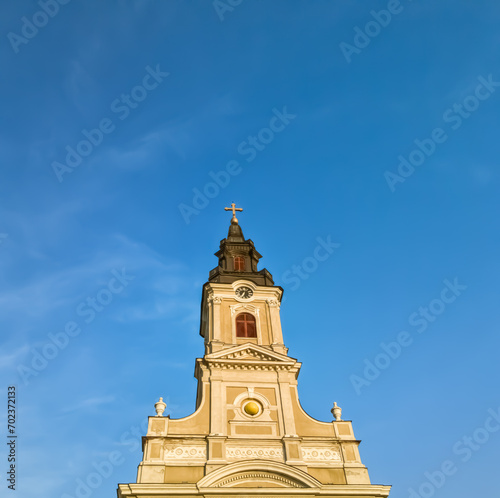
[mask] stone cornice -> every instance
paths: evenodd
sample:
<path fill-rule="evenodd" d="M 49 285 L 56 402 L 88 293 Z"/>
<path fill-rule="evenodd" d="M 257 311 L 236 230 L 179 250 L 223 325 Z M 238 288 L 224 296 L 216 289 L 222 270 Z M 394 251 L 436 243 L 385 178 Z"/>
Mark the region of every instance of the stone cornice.
<path fill-rule="evenodd" d="M 289 371 L 294 371 L 298 370 L 297 366 L 291 365 L 285 365 L 275 362 L 243 362 L 240 360 L 236 361 L 214 361 L 209 362 L 209 365 L 216 368 L 224 370 L 246 370 Z"/>
<path fill-rule="evenodd" d="M 233 347 L 203 356 L 205 357 L 200 361 L 210 368 L 237 370 L 261 370 L 290 371 L 297 372 L 300 368 L 301 364 L 295 359 L 261 346 L 250 344 L 245 344 L 239 346 Z"/>
<path fill-rule="evenodd" d="M 299 498 L 317 496 L 327 498 L 363 497 L 368 498 L 385 498 L 389 496 L 390 486 L 364 484 L 336 485 L 324 485 L 319 488 L 272 487 L 268 488 L 223 488 L 219 487 L 198 489 L 196 484 L 119 484 L 118 498 L 135 498 L 139 496 L 146 496 L 152 498 L 161 498 L 165 496 L 176 497 L 190 497 L 197 496 L 201 497 L 214 496 L 241 497 L 243 489 L 245 496 L 259 497 L 264 496 L 293 496 Z"/>
<path fill-rule="evenodd" d="M 210 361 L 241 360 L 254 360 L 268 362 L 274 362 L 293 365 L 297 363 L 296 359 L 277 352 L 267 347 L 262 346 L 250 343 L 243 344 L 229 347 L 216 352 L 205 355 L 203 360 Z"/>
<path fill-rule="evenodd" d="M 215 294 L 222 297 L 229 298 L 234 298 L 234 289 L 240 285 L 248 285 L 260 296 L 269 299 L 273 299 L 279 302 L 283 293 L 282 288 L 277 286 L 266 286 L 258 285 L 251 281 L 243 278 L 230 284 L 224 283 L 218 283 L 210 282 L 206 284 L 205 291 L 208 296 Z"/>

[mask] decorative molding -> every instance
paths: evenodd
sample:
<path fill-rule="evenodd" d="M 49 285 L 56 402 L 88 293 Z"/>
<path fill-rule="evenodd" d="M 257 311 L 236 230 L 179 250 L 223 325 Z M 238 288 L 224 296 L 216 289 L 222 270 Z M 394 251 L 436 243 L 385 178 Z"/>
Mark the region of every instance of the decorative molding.
<path fill-rule="evenodd" d="M 279 361 L 279 362 L 296 363 L 295 359 L 290 357 L 285 354 L 277 352 L 269 348 L 269 346 L 263 346 L 250 343 L 234 346 L 206 355 L 206 358 L 210 360 L 224 359 L 228 359 L 230 355 L 235 355 L 231 358 L 238 358 L 242 355 L 254 356 L 255 354 L 260 355 L 258 354 L 264 355 L 266 360 Z"/>
<path fill-rule="evenodd" d="M 269 307 L 276 308 L 280 309 L 280 304 L 278 300 L 276 299 L 267 299 L 266 302 L 267 303 Z"/>
<path fill-rule="evenodd" d="M 319 481 L 309 474 L 300 469 L 276 460 L 242 459 L 223 466 L 205 475 L 197 484 L 198 489 L 201 490 L 208 488 L 237 485 L 243 480 L 253 480 L 261 483 L 263 479 L 276 481 L 280 481 L 291 487 L 306 488 L 315 488 L 314 496 L 319 496 L 322 485 Z M 313 493 L 309 494 L 307 496 L 313 496 Z"/>
<path fill-rule="evenodd" d="M 281 447 L 247 446 L 241 446 L 236 448 L 226 447 L 226 457 L 231 458 L 256 458 L 265 459 L 269 458 L 283 460 L 283 450 Z"/>
<path fill-rule="evenodd" d="M 240 279 L 231 283 L 232 288 L 235 290 L 242 285 L 250 287 L 255 292 L 257 289 L 257 285 L 253 282 L 249 280 Z"/>
<path fill-rule="evenodd" d="M 249 313 L 255 317 L 256 325 L 257 341 L 258 345 L 262 343 L 262 338 L 260 318 L 260 309 L 252 304 L 239 304 L 235 305 L 230 305 L 231 315 L 231 335 L 233 344 L 237 344 L 236 329 L 236 317 L 238 313 L 245 312 Z"/>
<path fill-rule="evenodd" d="M 302 456 L 304 460 L 325 461 L 341 461 L 340 453 L 337 448 L 321 447 L 302 447 Z"/>
<path fill-rule="evenodd" d="M 267 348 L 257 345 L 247 344 L 232 348 L 215 352 L 205 356 L 204 360 L 209 367 L 216 368 L 234 370 L 249 370 L 288 371 L 296 371 L 301 366 L 296 360 L 280 353 L 275 352 Z"/>
<path fill-rule="evenodd" d="M 271 370 L 280 371 L 290 371 L 295 367 L 292 365 L 285 365 L 275 364 L 271 365 L 255 364 L 247 364 L 227 363 L 219 361 L 209 362 L 213 367 L 222 369 L 223 370 L 253 370 L 257 371 L 261 370 L 266 371 L 264 370 L 273 371 Z"/>
<path fill-rule="evenodd" d="M 228 478 L 216 483 L 214 487 L 224 487 L 234 485 L 237 481 L 248 480 L 263 480 L 261 479 L 273 480 L 281 482 L 290 487 L 299 488 L 305 487 L 290 479 L 284 477 L 280 475 L 273 474 L 266 472 L 247 472 L 249 473 L 244 473 Z"/>
<path fill-rule="evenodd" d="M 218 295 L 216 295 L 210 294 L 207 300 L 208 303 L 219 304 L 223 303 L 222 302 L 222 297 Z"/>
<path fill-rule="evenodd" d="M 264 422 L 271 422 L 274 426 L 277 422 L 272 420 L 270 414 L 271 406 L 269 400 L 262 394 L 255 392 L 254 387 L 247 387 L 247 392 L 240 393 L 234 400 L 232 405 L 228 405 L 233 409 L 235 414 L 233 419 L 229 420 L 230 424 L 234 422 L 243 422 L 243 426 L 250 422 L 252 426 L 256 423 L 254 419 L 259 419 L 257 423 Z M 248 415 L 244 410 L 244 405 L 251 400 L 258 402 L 262 409 L 258 415 L 254 416 Z M 272 428 L 273 434 L 275 434 L 275 428 Z"/>
<path fill-rule="evenodd" d="M 253 305 L 249 304 L 245 304 L 241 303 L 243 304 L 231 305 L 230 304 L 231 316 L 234 316 L 238 313 L 243 312 L 248 312 L 255 315 L 256 318 L 259 318 L 259 314 L 260 310 L 259 308 Z"/>
<path fill-rule="evenodd" d="M 271 356 L 261 352 L 248 348 L 246 349 L 232 352 L 218 358 L 219 360 L 240 359 L 254 359 L 264 361 L 276 361 L 276 359 Z"/>
<path fill-rule="evenodd" d="M 164 460 L 192 459 L 206 459 L 206 446 L 177 446 L 165 444 L 164 449 Z"/>

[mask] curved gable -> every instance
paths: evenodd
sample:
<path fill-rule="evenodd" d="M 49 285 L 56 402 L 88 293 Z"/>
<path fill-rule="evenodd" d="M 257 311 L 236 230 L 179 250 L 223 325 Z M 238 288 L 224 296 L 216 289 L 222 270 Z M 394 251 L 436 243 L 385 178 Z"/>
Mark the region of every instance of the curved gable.
<path fill-rule="evenodd" d="M 321 483 L 308 474 L 298 469 L 279 462 L 264 460 L 253 460 L 230 464 L 216 470 L 207 475 L 197 483 L 197 488 L 238 487 L 280 487 L 303 488 L 321 488 Z"/>

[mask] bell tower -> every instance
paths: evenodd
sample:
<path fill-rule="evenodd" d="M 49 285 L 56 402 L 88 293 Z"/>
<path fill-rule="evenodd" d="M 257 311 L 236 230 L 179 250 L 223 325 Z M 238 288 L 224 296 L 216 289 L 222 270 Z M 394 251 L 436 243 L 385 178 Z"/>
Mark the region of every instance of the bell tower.
<path fill-rule="evenodd" d="M 200 334 L 205 340 L 205 353 L 209 354 L 243 344 L 250 344 L 264 346 L 282 354 L 286 354 L 281 328 L 279 310 L 283 289 L 274 285 L 272 276 L 266 269 L 258 270 L 257 266 L 261 256 L 250 239 L 245 240 L 242 230 L 235 215 L 237 209 L 233 203 L 232 208 L 233 214 L 227 237 L 220 242 L 220 250 L 214 254 L 219 258 L 218 266 L 210 271 L 208 282 L 203 286 L 201 308 Z"/>
<path fill-rule="evenodd" d="M 218 264 L 210 273 L 202 291 L 200 329 L 205 345 L 205 356 L 196 360 L 195 374 L 198 384 L 195 413 L 179 420 L 163 416 L 165 405 L 162 400 L 155 404 L 157 415 L 149 418 L 148 432 L 143 439 L 143 459 L 138 468 L 137 483 L 119 485 L 118 498 L 137 498 L 185 496 L 284 496 L 367 497 L 388 497 L 391 486 L 371 485 L 366 467 L 362 465 L 351 422 L 342 420 L 340 407 L 335 404 L 332 411 L 335 420 L 328 422 L 317 421 L 305 413 L 300 405 L 297 387 L 297 379 L 301 365 L 295 358 L 290 357 L 284 344 L 280 318 L 280 305 L 284 289 L 275 285 L 272 276 L 266 269 L 258 270 L 258 263 L 261 257 L 250 238 L 246 240 L 235 213 L 243 209 L 231 205 L 232 217 L 227 238 L 223 239 L 217 252 Z"/>

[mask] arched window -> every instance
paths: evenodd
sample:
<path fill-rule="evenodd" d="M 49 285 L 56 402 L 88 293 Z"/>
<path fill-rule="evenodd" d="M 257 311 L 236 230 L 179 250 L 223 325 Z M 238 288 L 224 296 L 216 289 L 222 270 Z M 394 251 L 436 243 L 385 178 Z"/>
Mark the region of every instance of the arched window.
<path fill-rule="evenodd" d="M 238 257 L 234 257 L 234 270 L 237 271 L 245 271 L 245 261 L 244 257 L 236 256 Z"/>
<path fill-rule="evenodd" d="M 249 337 L 253 338 L 257 337 L 256 322 L 255 318 L 252 314 L 248 313 L 242 313 L 236 316 L 236 337 Z"/>

